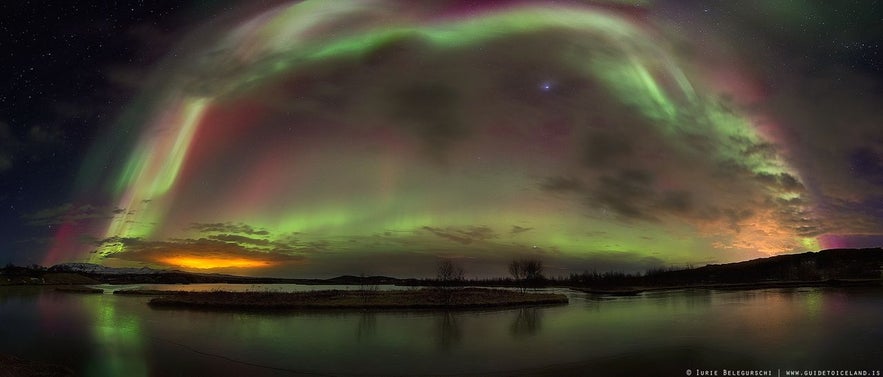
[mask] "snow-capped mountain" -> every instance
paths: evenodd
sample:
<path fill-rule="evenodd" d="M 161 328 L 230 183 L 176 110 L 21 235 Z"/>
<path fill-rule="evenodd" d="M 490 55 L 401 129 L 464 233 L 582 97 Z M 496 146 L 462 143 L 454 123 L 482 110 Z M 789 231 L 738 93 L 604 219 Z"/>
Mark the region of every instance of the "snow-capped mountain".
<path fill-rule="evenodd" d="M 75 272 L 99 274 L 150 274 L 165 273 L 170 271 L 164 270 L 157 270 L 146 267 L 136 268 L 118 268 L 108 267 L 90 263 L 64 263 L 50 267 L 48 271 L 57 272 Z"/>

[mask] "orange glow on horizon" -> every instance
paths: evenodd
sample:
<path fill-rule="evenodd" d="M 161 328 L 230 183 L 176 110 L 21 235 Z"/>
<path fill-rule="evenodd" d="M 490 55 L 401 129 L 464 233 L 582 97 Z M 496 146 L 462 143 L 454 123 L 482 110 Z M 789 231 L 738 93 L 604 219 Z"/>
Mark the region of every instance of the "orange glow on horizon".
<path fill-rule="evenodd" d="M 186 268 L 203 269 L 226 268 L 258 268 L 271 266 L 272 262 L 243 258 L 204 257 L 166 257 L 158 260 L 162 263 Z"/>

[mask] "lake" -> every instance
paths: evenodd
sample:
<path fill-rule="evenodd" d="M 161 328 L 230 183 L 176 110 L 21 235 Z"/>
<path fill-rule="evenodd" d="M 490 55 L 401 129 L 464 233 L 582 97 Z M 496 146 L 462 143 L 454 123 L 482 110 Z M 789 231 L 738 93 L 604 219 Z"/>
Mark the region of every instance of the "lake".
<path fill-rule="evenodd" d="M 602 297 L 561 289 L 547 290 L 567 294 L 571 304 L 563 306 L 477 311 L 245 313 L 150 309 L 147 297 L 63 293 L 40 287 L 0 287 L 0 353 L 66 366 L 85 376 L 277 376 L 512 375 L 625 375 L 639 374 L 680 376 L 722 370 L 771 370 L 773 377 L 789 369 L 879 369 L 883 364 L 883 290 L 876 288 L 813 288 L 749 290 L 745 291 L 689 290 L 650 292 L 630 297 Z M 304 290 L 360 287 L 279 285 L 138 285 L 143 289 L 204 290 Z M 380 289 L 412 289 L 403 287 L 384 287 Z"/>

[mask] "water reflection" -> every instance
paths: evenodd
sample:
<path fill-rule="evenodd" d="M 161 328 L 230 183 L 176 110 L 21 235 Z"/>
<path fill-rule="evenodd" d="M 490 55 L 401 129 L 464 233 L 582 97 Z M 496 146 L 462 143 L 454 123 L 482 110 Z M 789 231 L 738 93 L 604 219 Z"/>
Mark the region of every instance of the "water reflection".
<path fill-rule="evenodd" d="M 361 342 L 373 337 L 376 333 L 377 323 L 376 313 L 369 311 L 363 311 L 360 316 L 357 324 L 356 335 L 356 340 Z"/>
<path fill-rule="evenodd" d="M 804 307 L 807 314 L 811 317 L 815 317 L 819 316 L 822 311 L 823 304 L 823 296 L 821 290 L 813 290 L 805 294 L 804 300 L 805 302 Z"/>
<path fill-rule="evenodd" d="M 380 312 L 240 313 L 150 309 L 144 297 L 58 294 L 50 289 L 12 292 L 0 290 L 0 352 L 72 368 L 78 376 L 201 375 L 284 375 L 283 371 L 315 372 L 319 374 L 443 374 L 504 375 L 556 365 L 596 366 L 605 371 L 616 371 L 619 364 L 643 360 L 660 364 L 665 375 L 680 375 L 688 366 L 716 368 L 753 365 L 765 367 L 834 367 L 838 365 L 873 366 L 873 361 L 883 359 L 883 348 L 877 347 L 883 330 L 883 292 L 811 289 L 784 290 L 647 292 L 637 296 L 593 300 L 582 293 L 571 293 L 571 305 L 472 312 Z M 561 375 L 579 371 L 567 369 Z"/>
<path fill-rule="evenodd" d="M 96 295 L 94 299 L 81 301 L 83 307 L 90 317 L 94 319 L 92 326 L 92 332 L 95 354 L 86 369 L 86 375 L 103 376 L 147 376 L 147 366 L 143 351 L 144 342 L 141 325 L 138 317 L 130 313 L 125 313 L 116 305 L 121 302 L 109 295 Z"/>
<path fill-rule="evenodd" d="M 455 346 L 459 343 L 462 335 L 457 316 L 451 312 L 444 312 L 435 316 L 436 342 L 439 348 L 446 351 L 450 351 Z"/>
<path fill-rule="evenodd" d="M 517 310 L 514 320 L 510 326 L 510 333 L 515 337 L 535 336 L 541 329 L 542 321 L 542 308 L 523 308 Z"/>

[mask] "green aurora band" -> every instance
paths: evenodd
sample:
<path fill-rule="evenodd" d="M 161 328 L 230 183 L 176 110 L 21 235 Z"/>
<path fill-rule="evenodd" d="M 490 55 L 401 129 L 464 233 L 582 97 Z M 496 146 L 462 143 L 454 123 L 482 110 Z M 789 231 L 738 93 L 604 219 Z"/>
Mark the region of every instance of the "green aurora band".
<path fill-rule="evenodd" d="M 542 255 L 554 269 L 617 268 L 739 260 L 755 256 L 819 248 L 816 238 L 799 230 L 812 216 L 805 203 L 800 175 L 788 164 L 772 137 L 762 132 L 769 120 L 742 113 L 727 99 L 728 89 L 705 78 L 702 72 L 733 67 L 697 67 L 699 59 L 685 59 L 666 38 L 670 32 L 618 7 L 521 3 L 467 11 L 452 11 L 406 2 L 313 0 L 279 6 L 196 31 L 177 51 L 187 51 L 184 57 L 171 58 L 157 70 L 154 86 L 122 118 L 85 165 L 80 190 L 86 196 L 109 196 L 114 218 L 92 229 L 101 246 L 93 253 L 60 234 L 47 260 L 86 259 L 107 264 L 174 264 L 177 257 L 215 262 L 177 265 L 185 268 L 262 267 L 257 273 L 323 274 L 358 269 L 414 275 L 440 257 L 460 258 L 472 266 L 492 265 L 519 255 Z M 112 177 L 104 177 L 100 165 L 124 152 L 128 154 Z"/>

